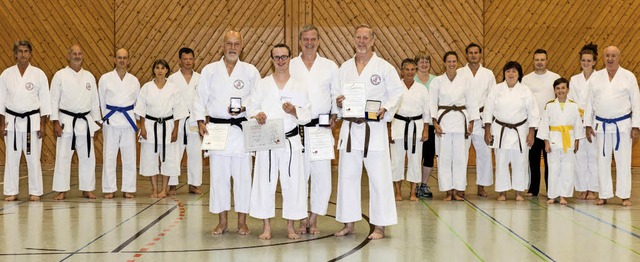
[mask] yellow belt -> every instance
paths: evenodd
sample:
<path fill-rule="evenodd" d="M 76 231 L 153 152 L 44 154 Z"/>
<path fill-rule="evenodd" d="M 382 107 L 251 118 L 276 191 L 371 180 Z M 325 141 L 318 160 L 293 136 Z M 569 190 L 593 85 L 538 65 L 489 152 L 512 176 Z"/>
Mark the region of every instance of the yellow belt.
<path fill-rule="evenodd" d="M 571 143 L 570 130 L 573 130 L 573 126 L 569 125 L 565 126 L 551 126 L 549 127 L 549 131 L 554 131 L 561 132 L 562 136 L 562 139 L 563 149 L 566 154 L 567 150 L 567 149 L 571 147 Z"/>

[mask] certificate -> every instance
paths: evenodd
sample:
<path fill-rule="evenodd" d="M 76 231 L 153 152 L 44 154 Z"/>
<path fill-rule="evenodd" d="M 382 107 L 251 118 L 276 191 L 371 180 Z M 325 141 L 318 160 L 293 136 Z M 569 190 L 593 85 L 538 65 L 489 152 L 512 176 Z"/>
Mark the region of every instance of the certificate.
<path fill-rule="evenodd" d="M 342 103 L 342 113 L 343 117 L 361 118 L 365 115 L 366 97 L 366 83 L 362 82 L 350 82 L 342 84 L 342 94 L 345 98 Z"/>
<path fill-rule="evenodd" d="M 203 138 L 201 146 L 201 150 L 221 151 L 226 149 L 226 145 L 228 132 L 230 124 L 220 124 L 208 123 L 206 126 L 208 134 L 206 134 Z"/>
<path fill-rule="evenodd" d="M 306 134 L 309 138 L 308 150 L 306 150 L 310 157 L 310 161 L 326 160 L 330 160 L 335 158 L 334 151 L 334 139 L 332 135 L 332 131 L 330 128 L 318 127 L 309 127 Z"/>
<path fill-rule="evenodd" d="M 259 125 L 255 119 L 250 119 L 250 120 L 242 122 L 244 138 L 245 150 L 246 152 L 255 151 L 261 151 L 279 148 L 284 148 L 286 139 L 284 129 L 284 123 L 283 119 L 268 119 L 264 125 Z"/>

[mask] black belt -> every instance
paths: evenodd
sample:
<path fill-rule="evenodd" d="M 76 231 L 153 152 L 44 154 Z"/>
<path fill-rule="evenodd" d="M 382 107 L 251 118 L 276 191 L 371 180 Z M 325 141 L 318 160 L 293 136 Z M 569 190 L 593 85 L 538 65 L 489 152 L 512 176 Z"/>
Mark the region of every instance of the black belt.
<path fill-rule="evenodd" d="M 351 126 L 354 121 L 357 124 L 365 123 L 365 131 L 364 152 L 364 158 L 366 158 L 368 154 L 368 150 L 370 139 L 370 127 L 367 121 L 363 118 L 344 118 L 344 120 L 349 121 L 349 129 L 347 141 L 347 145 L 346 152 L 351 152 Z"/>
<path fill-rule="evenodd" d="M 90 157 L 91 143 L 91 134 L 88 121 L 86 117 L 90 112 L 90 111 L 78 113 L 71 112 L 63 109 L 59 109 L 60 113 L 62 113 L 67 115 L 73 117 L 72 128 L 72 139 L 71 150 L 75 150 L 76 148 L 76 137 L 75 128 L 76 122 L 79 118 L 80 119 L 84 120 L 87 124 L 86 130 L 87 149 L 87 153 L 88 153 L 87 157 Z"/>
<path fill-rule="evenodd" d="M 314 127 L 319 124 L 319 118 L 314 118 L 308 123 L 303 125 L 299 125 L 298 128 L 301 139 L 302 144 L 303 148 L 302 150 L 303 154 L 305 151 L 305 147 L 304 149 L 305 143 L 304 138 L 305 134 L 304 131 L 304 127 Z"/>
<path fill-rule="evenodd" d="M 500 120 L 494 119 L 495 120 L 493 121 L 502 126 L 500 134 L 499 148 L 501 148 L 502 140 L 505 128 L 513 129 L 515 130 L 518 137 L 518 141 L 521 154 L 522 152 L 522 148 L 521 141 L 518 129 L 516 128 L 526 123 L 528 119 L 525 119 L 522 121 L 515 124 L 511 124 L 499 121 Z"/>
<path fill-rule="evenodd" d="M 157 125 L 162 123 L 162 162 L 165 162 L 166 154 L 165 150 L 166 148 L 166 121 L 173 119 L 173 115 L 167 117 L 161 118 L 154 117 L 152 116 L 146 115 L 145 118 L 150 120 L 155 121 L 154 126 L 154 141 L 155 145 L 154 149 L 154 153 L 158 153 L 158 146 Z"/>
<path fill-rule="evenodd" d="M 462 114 L 464 118 L 464 122 L 465 138 L 468 138 L 470 134 L 468 132 L 466 116 L 463 111 L 464 110 L 466 109 L 466 106 L 445 106 L 439 105 L 437 110 L 444 110 L 437 120 L 438 124 L 440 124 L 443 117 L 443 116 L 452 111 L 456 111 L 461 113 Z"/>
<path fill-rule="evenodd" d="M 420 120 L 424 116 L 420 115 L 411 117 L 405 117 L 401 115 L 395 113 L 394 118 L 400 120 L 401 120 L 405 122 L 404 135 L 404 150 L 408 150 L 408 133 L 409 125 L 412 121 L 414 128 L 413 132 L 412 147 L 412 154 L 415 154 L 416 140 L 416 135 L 417 131 L 416 127 L 415 120 Z"/>
<path fill-rule="evenodd" d="M 14 151 L 17 151 L 16 134 L 16 122 L 17 118 L 26 118 L 27 120 L 27 145 L 26 154 L 30 156 L 31 150 L 31 123 L 30 116 L 36 114 L 37 114 L 41 111 L 38 109 L 34 109 L 36 110 L 29 111 L 22 113 L 18 113 L 7 108 L 5 108 L 5 112 L 13 116 L 14 116 L 14 142 L 13 147 L 14 145 Z M 40 127 L 41 129 L 44 127 Z"/>
<path fill-rule="evenodd" d="M 185 145 L 189 144 L 187 142 L 187 128 L 188 122 L 187 122 L 190 117 L 191 116 L 187 116 L 184 120 L 183 133 L 183 144 Z"/>
<path fill-rule="evenodd" d="M 292 151 L 292 147 L 289 138 L 295 136 L 299 134 L 298 129 L 299 128 L 293 128 L 292 130 L 288 131 L 285 135 L 289 143 L 290 154 L 289 158 L 288 169 L 288 174 L 290 178 L 291 176 L 291 169 Z M 273 150 L 269 150 L 269 177 L 268 179 L 270 183 L 271 181 L 271 156 L 271 151 Z"/>
<path fill-rule="evenodd" d="M 227 119 L 219 118 L 209 117 L 209 122 L 214 123 L 223 124 L 227 124 L 234 125 L 238 127 L 242 130 L 242 122 L 243 122 L 247 121 L 246 117 L 235 118 L 231 118 Z"/>

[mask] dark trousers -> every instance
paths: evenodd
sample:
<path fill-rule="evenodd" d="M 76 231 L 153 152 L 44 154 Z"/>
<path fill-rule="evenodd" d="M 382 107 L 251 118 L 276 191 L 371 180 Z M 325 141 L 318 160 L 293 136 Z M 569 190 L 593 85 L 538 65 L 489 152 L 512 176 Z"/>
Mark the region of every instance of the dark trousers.
<path fill-rule="evenodd" d="M 534 143 L 529 152 L 529 161 L 531 180 L 530 186 L 528 192 L 535 196 L 539 194 L 541 178 L 540 177 L 540 167 L 541 169 L 540 160 L 541 153 L 544 159 L 544 164 L 545 168 L 544 172 L 544 176 L 546 188 L 544 189 L 548 190 L 548 169 L 547 154 L 545 150 L 545 144 L 544 140 L 539 139 L 535 137 Z M 537 129 L 534 134 L 537 135 Z"/>

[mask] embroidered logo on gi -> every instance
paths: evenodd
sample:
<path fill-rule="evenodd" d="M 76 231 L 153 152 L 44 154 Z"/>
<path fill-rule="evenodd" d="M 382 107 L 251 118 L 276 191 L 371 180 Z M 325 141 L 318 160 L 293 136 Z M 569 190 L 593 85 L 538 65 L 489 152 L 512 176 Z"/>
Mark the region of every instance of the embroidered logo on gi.
<path fill-rule="evenodd" d="M 235 80 L 233 84 L 233 86 L 237 89 L 242 89 L 244 87 L 244 83 L 243 81 L 238 79 L 239 80 Z"/>
<path fill-rule="evenodd" d="M 379 85 L 381 82 L 381 77 L 379 75 L 375 74 L 371 76 L 370 79 L 371 84 L 375 85 Z"/>
<path fill-rule="evenodd" d="M 86 83 L 86 88 L 87 90 L 91 90 L 91 86 L 90 83 Z"/>
<path fill-rule="evenodd" d="M 30 82 L 28 82 L 25 84 L 25 88 L 30 91 L 33 90 L 34 86 L 34 84 Z"/>

